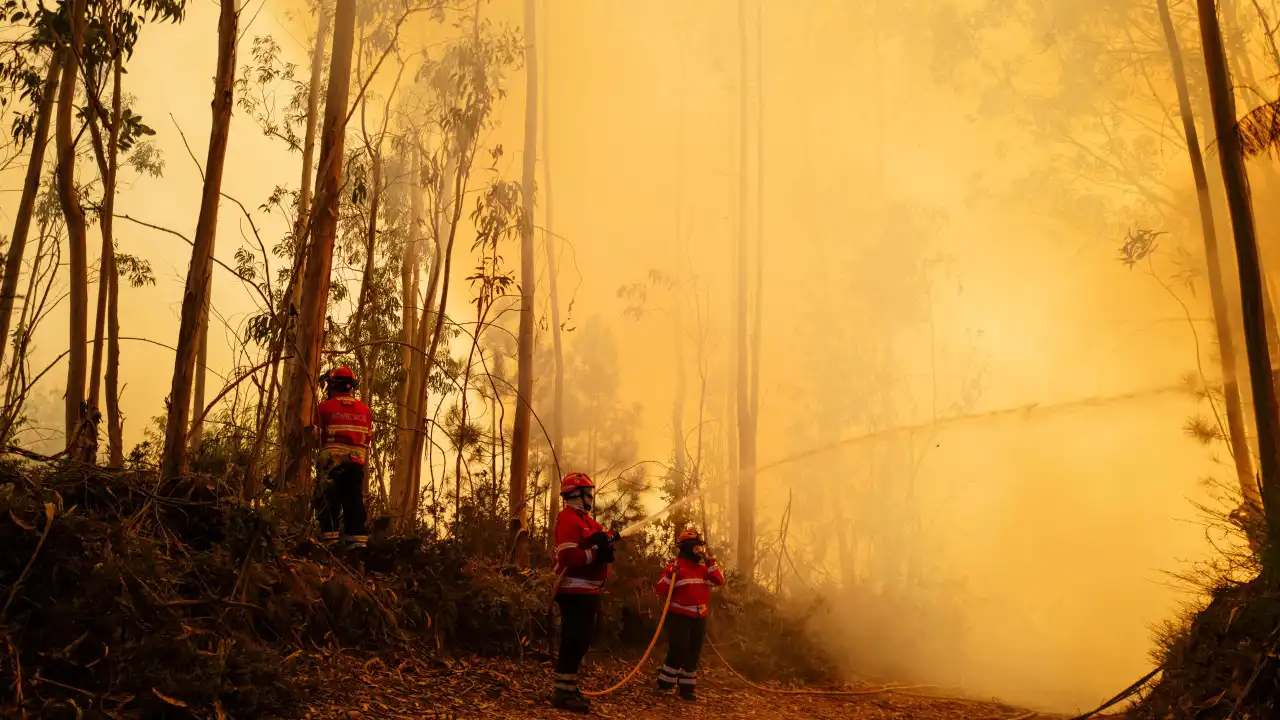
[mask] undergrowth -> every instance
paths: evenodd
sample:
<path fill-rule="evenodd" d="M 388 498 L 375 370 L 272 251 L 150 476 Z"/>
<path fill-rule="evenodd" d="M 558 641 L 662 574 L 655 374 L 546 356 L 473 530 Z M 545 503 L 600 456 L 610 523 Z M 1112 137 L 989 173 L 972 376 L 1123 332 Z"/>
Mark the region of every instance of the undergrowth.
<path fill-rule="evenodd" d="M 286 717 L 305 694 L 306 679 L 293 664 L 301 651 L 341 648 L 407 656 L 496 655 L 547 661 L 553 638 L 552 582 L 545 552 L 534 552 L 535 568 L 520 570 L 504 564 L 496 547 L 478 547 L 466 538 L 502 536 L 505 530 L 496 514 L 475 513 L 456 541 L 429 533 L 388 534 L 387 523 L 376 523 L 364 572 L 309 542 L 306 525 L 289 523 L 280 504 L 253 509 L 206 476 L 158 485 L 154 475 L 138 472 L 6 463 L 0 469 L 0 617 L 0 712 L 33 717 Z M 734 581 L 715 596 L 711 634 L 726 658 L 749 677 L 779 680 L 829 680 L 832 666 L 805 632 L 806 617 L 782 612 L 770 596 Z M 652 590 L 660 567 L 670 559 L 667 544 L 644 536 L 626 541 L 603 599 L 597 656 L 635 657 L 653 635 L 662 604 Z"/>

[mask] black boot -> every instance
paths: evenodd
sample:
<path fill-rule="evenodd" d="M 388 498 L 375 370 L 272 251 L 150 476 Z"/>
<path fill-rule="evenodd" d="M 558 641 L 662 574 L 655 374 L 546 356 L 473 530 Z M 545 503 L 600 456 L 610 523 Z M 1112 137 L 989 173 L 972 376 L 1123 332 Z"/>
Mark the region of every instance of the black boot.
<path fill-rule="evenodd" d="M 657 681 L 655 692 L 666 694 L 673 690 L 676 686 L 675 682 L 665 681 L 659 678 Z"/>
<path fill-rule="evenodd" d="M 556 708 L 579 713 L 588 713 L 590 710 L 590 704 L 588 700 L 578 692 L 556 689 L 551 698 L 551 705 Z"/>
<path fill-rule="evenodd" d="M 697 702 L 696 689 L 694 685 L 680 685 L 679 696 L 681 700 L 688 702 Z"/>

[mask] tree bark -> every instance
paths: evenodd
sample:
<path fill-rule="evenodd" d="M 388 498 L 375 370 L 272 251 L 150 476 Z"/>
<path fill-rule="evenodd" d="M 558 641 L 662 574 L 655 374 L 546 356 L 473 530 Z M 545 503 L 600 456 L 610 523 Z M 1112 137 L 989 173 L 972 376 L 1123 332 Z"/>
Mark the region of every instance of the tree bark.
<path fill-rule="evenodd" d="M 194 381 L 192 405 L 193 409 L 191 425 L 188 435 L 188 452 L 193 454 L 197 453 L 202 442 L 207 372 L 209 316 L 212 288 L 212 272 L 204 289 L 205 301 L 202 305 L 199 316 L 197 358 L 194 369 Z M 215 250 L 211 248 L 211 255 Z"/>
<path fill-rule="evenodd" d="M 85 461 L 89 460 L 82 438 L 84 427 L 85 385 L 87 365 L 87 316 L 88 308 L 87 275 L 87 240 L 86 219 L 76 182 L 76 163 L 75 140 L 72 136 L 72 120 L 79 61 L 82 55 L 87 0 L 73 0 L 70 11 L 71 53 L 63 70 L 56 124 L 56 142 L 58 153 L 58 174 L 59 197 L 67 225 L 69 260 L 69 346 L 68 377 L 65 396 L 65 420 L 66 448 L 71 457 Z"/>
<path fill-rule="evenodd" d="M 1246 169 L 1237 124 L 1235 102 L 1214 0 L 1197 0 L 1197 4 L 1214 124 L 1218 141 L 1219 157 L 1234 231 L 1246 344 L 1255 410 L 1261 471 L 1261 489 L 1272 546 L 1280 534 L 1280 449 L 1276 443 L 1280 432 L 1275 389 L 1271 379 L 1271 363 L 1262 300 L 1263 286 Z M 1264 569 L 1275 571 L 1274 561 L 1269 553 L 1264 558 Z"/>
<path fill-rule="evenodd" d="M 315 149 L 319 110 L 319 98 L 323 81 L 324 58 L 330 19 L 327 2 L 321 0 L 318 5 L 317 29 L 312 50 L 308 102 L 297 213 L 294 228 L 294 253 L 291 283 L 286 290 L 281 311 L 281 326 L 285 336 L 281 349 L 288 358 L 284 362 L 281 379 L 279 418 L 283 424 L 291 379 L 297 370 L 298 354 L 295 349 L 296 335 L 294 324 L 300 302 L 301 276 L 304 268 L 311 207 Z M 284 436 L 282 423 L 280 436 Z M 283 468 L 283 454 L 281 460 L 281 472 Z"/>
<path fill-rule="evenodd" d="M 1179 108 L 1196 191 L 1208 272 L 1208 278 L 1224 383 L 1224 402 L 1226 409 L 1229 441 L 1243 498 L 1246 504 L 1256 510 L 1261 510 L 1261 500 L 1254 475 L 1236 369 L 1236 356 L 1220 253 L 1207 174 L 1190 99 L 1183 57 L 1167 0 L 1156 0 L 1169 53 L 1178 96 Z"/>
<path fill-rule="evenodd" d="M 747 218 L 748 194 L 748 124 L 747 120 L 748 100 L 748 80 L 746 0 L 739 0 L 738 14 L 741 75 L 739 141 L 739 217 L 737 269 L 737 388 L 736 393 L 739 465 L 738 552 L 738 571 L 749 582 L 753 579 L 755 560 L 754 534 L 755 518 L 755 433 L 749 386 L 748 317 L 748 225 Z"/>
<path fill-rule="evenodd" d="M 109 135 L 110 151 L 108 161 L 108 171 L 110 192 L 104 200 L 103 211 L 104 259 L 107 288 L 106 310 L 107 314 L 106 403 L 108 426 L 108 467 L 123 468 L 123 432 L 119 401 L 120 330 L 119 325 L 119 275 L 115 252 L 113 229 L 115 190 L 117 185 L 119 140 L 123 111 L 122 79 L 123 63 L 115 44 L 115 39 L 111 36 L 110 43 L 116 53 L 113 63 L 112 127 Z"/>
<path fill-rule="evenodd" d="M 333 246 L 337 229 L 346 121 L 354 40 L 355 0 L 338 0 L 335 13 L 333 46 L 320 152 L 315 217 L 308 249 L 298 322 L 297 343 L 299 362 L 289 389 L 288 415 L 285 419 L 285 481 L 302 502 L 310 500 L 309 435 L 315 407 L 315 385 L 318 379 L 320 359 L 330 282 Z"/>
<path fill-rule="evenodd" d="M 410 496 L 413 438 L 416 425 L 416 397 L 413 390 L 421 358 L 417 350 L 421 349 L 418 339 L 418 282 L 420 259 L 421 229 L 423 220 L 422 189 L 419 184 L 421 176 L 421 162 L 418 148 L 415 142 L 410 152 L 411 180 L 410 187 L 410 223 L 408 243 L 403 254 L 401 272 L 402 294 L 402 318 L 401 339 L 403 344 L 401 358 L 404 375 L 399 394 L 398 412 L 397 453 L 393 470 L 391 495 L 393 516 L 403 517 L 407 510 Z M 429 308 L 431 297 L 423 305 Z"/>
<path fill-rule="evenodd" d="M 200 209 L 193 245 L 192 258 L 185 284 L 176 356 L 169 403 L 164 452 L 161 465 L 162 478 L 180 477 L 187 469 L 187 431 L 191 408 L 191 393 L 198 348 L 200 316 L 206 300 L 220 200 L 221 186 L 233 104 L 238 18 L 237 0 L 222 0 L 218 28 L 218 48 L 211 130 Z"/>
<path fill-rule="evenodd" d="M 558 288 L 558 270 L 552 198 L 552 176 L 550 146 L 550 32 L 550 0 L 543 5 L 543 48 L 546 55 L 545 64 L 546 70 L 542 85 L 542 116 L 541 143 L 543 158 L 543 201 L 545 209 L 545 222 L 544 241 L 546 245 L 549 298 L 551 307 L 553 352 L 554 358 L 553 405 L 550 431 L 555 475 L 548 490 L 549 504 L 549 518 L 553 523 L 559 512 L 559 482 L 564 471 L 560 465 L 564 455 L 564 362 L 560 308 Z M 554 545 L 554 537 L 548 532 L 548 542 Z"/>
<path fill-rule="evenodd" d="M 522 215 L 519 325 L 517 352 L 517 393 L 512 445 L 512 461 L 509 494 L 509 529 L 511 533 L 511 559 L 521 567 L 528 565 L 528 512 L 526 495 L 531 417 L 530 399 L 532 395 L 535 269 L 534 262 L 534 241 L 535 181 L 537 145 L 538 79 L 535 0 L 524 0 L 525 39 L 526 101 L 522 182 Z"/>
<path fill-rule="evenodd" d="M 372 382 L 368 380 L 369 368 L 367 351 L 361 346 L 363 335 L 363 316 L 368 305 L 373 276 L 375 272 L 375 257 L 377 230 L 377 218 L 380 203 L 382 186 L 382 159 L 380 151 L 372 153 L 371 191 L 366 242 L 366 255 L 351 339 L 357 348 L 356 352 L 357 364 L 361 381 L 361 397 L 363 402 L 370 404 L 372 400 Z"/>
<path fill-rule="evenodd" d="M 35 205 L 39 192 L 50 125 L 62 70 L 62 50 L 55 47 L 50 56 L 33 135 L 25 180 L 15 220 L 13 232 L 5 261 L 3 283 L 0 289 L 0 368 L 3 368 L 4 359 L 9 347 L 9 335 L 14 304 Z"/>

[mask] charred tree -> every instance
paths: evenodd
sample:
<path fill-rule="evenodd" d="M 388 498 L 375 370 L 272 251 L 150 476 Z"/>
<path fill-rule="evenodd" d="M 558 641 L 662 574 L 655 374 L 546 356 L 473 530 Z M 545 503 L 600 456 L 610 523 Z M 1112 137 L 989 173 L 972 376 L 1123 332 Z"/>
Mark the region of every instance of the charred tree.
<path fill-rule="evenodd" d="M 1235 239 L 1246 346 L 1255 411 L 1261 471 L 1261 489 L 1272 549 L 1280 536 L 1280 457 L 1277 442 L 1280 431 L 1275 387 L 1271 381 L 1271 362 L 1263 306 L 1264 290 L 1247 174 L 1237 122 L 1232 84 L 1223 45 L 1215 0 L 1196 0 L 1214 125 L 1218 141 L 1220 161 Z M 1273 551 L 1264 556 L 1264 569 L 1274 571 Z"/>
<path fill-rule="evenodd" d="M 1245 503 L 1256 511 L 1261 509 L 1261 500 L 1253 470 L 1236 367 L 1236 356 L 1226 286 L 1221 265 L 1221 254 L 1217 237 L 1208 178 L 1191 103 L 1182 52 L 1167 0 L 1156 0 L 1171 62 L 1178 98 L 1181 119 L 1196 191 L 1208 272 L 1210 291 L 1224 384 L 1224 402 L 1226 409 L 1229 441 L 1240 487 Z"/>

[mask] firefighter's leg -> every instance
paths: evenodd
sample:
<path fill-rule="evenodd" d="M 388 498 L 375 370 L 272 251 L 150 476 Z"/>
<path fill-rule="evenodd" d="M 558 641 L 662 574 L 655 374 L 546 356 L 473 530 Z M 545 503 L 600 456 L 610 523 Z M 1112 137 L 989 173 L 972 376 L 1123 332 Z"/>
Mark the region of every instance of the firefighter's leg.
<path fill-rule="evenodd" d="M 681 675 L 679 679 L 680 694 L 682 698 L 691 701 L 696 699 L 697 670 L 706 632 L 706 618 L 689 618 L 688 631 L 684 655 L 682 659 Z"/>
<path fill-rule="evenodd" d="M 686 636 L 682 616 L 669 612 L 666 621 L 666 631 L 668 647 L 665 663 L 658 673 L 657 686 L 659 690 L 668 691 L 676 687 L 678 680 L 680 676 Z"/>
<path fill-rule="evenodd" d="M 334 480 L 331 476 L 330 471 L 321 467 L 317 472 L 315 501 L 317 517 L 321 529 L 320 542 L 326 547 L 335 547 L 340 540 L 339 525 L 341 507 L 338 501 Z"/>
<path fill-rule="evenodd" d="M 365 466 L 354 462 L 349 462 L 342 465 L 340 484 L 343 519 L 345 535 L 344 540 L 348 548 L 355 549 L 365 548 L 368 540 L 366 525 L 367 518 L 363 494 Z"/>
<path fill-rule="evenodd" d="M 578 677 L 581 664 L 589 648 L 599 601 L 596 595 L 563 594 L 556 597 L 561 610 L 561 631 L 560 646 L 555 669 L 555 678 L 552 704 L 557 707 L 577 711 L 586 711 L 590 704 L 579 694 Z"/>

